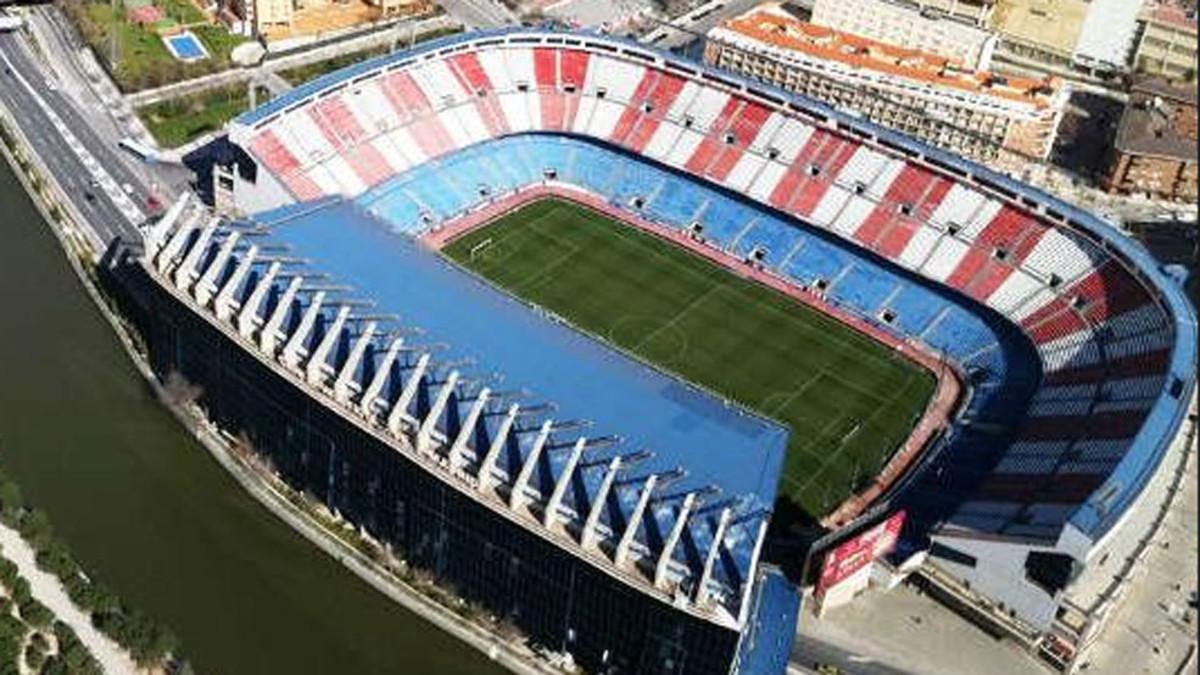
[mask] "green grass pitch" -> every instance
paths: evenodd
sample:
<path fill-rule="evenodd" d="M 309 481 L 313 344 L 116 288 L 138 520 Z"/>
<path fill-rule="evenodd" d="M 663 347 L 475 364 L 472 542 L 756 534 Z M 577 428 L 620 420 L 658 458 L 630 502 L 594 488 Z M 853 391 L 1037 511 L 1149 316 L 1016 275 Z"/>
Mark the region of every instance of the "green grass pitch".
<path fill-rule="evenodd" d="M 562 200 L 546 199 L 523 207 L 448 244 L 443 254 L 519 297 L 568 319 L 576 326 L 647 361 L 788 426 L 792 433 L 779 490 L 815 518 L 824 514 L 873 477 L 909 433 L 935 389 L 934 377 L 919 367 L 893 354 L 892 350 L 775 291 L 743 279 L 679 247 L 586 208 Z"/>

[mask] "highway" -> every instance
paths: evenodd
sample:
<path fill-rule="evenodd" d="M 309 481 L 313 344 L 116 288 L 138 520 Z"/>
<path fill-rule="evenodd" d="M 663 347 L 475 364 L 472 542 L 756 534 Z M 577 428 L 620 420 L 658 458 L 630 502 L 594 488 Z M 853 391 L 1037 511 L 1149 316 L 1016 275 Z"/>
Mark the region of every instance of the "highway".
<path fill-rule="evenodd" d="M 137 224 L 143 220 L 150 191 L 142 179 L 127 164 L 123 151 L 117 147 L 114 140 L 102 138 L 82 116 L 73 102 L 52 83 L 33 59 L 18 33 L 0 33 L 0 59 L 5 69 L 0 82 L 0 99 L 48 169 L 82 215 L 95 243 L 105 245 L 118 236 L 137 237 Z M 132 190 L 126 195 L 125 185 Z"/>

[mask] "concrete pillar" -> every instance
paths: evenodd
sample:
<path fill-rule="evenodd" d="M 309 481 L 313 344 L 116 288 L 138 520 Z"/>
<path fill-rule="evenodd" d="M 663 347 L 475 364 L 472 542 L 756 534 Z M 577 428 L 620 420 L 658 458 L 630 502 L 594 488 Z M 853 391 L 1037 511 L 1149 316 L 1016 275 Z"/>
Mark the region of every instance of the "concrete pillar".
<path fill-rule="evenodd" d="M 311 299 L 310 303 L 303 315 L 299 324 L 284 346 L 281 357 L 283 364 L 290 369 L 295 369 L 299 368 L 300 352 L 308 336 L 311 332 L 324 300 L 325 295 L 324 291 L 318 291 Z"/>
<path fill-rule="evenodd" d="M 217 318 L 222 321 L 228 321 L 232 315 L 233 309 L 234 294 L 244 281 L 255 261 L 259 247 L 253 244 L 244 254 L 232 274 L 221 288 L 214 302 L 214 308 Z"/>
<path fill-rule="evenodd" d="M 630 547 L 637 532 L 658 479 L 658 475 L 651 475 L 643 487 L 636 506 L 629 518 L 624 531 L 618 543 L 614 556 L 614 565 L 620 567 L 625 563 Z"/>
<path fill-rule="evenodd" d="M 399 434 L 402 421 L 409 405 L 416 394 L 422 378 L 430 361 L 430 355 L 424 352 L 418 359 L 413 370 L 410 374 L 400 395 L 393 406 L 387 421 L 389 431 L 394 435 Z"/>
<path fill-rule="evenodd" d="M 689 493 L 685 497 L 677 518 L 659 556 L 656 566 L 654 580 L 654 585 L 659 588 L 664 588 L 673 552 L 676 547 L 690 516 L 690 512 L 695 502 L 695 493 Z"/>
<path fill-rule="evenodd" d="M 700 580 L 695 592 L 695 604 L 702 604 L 709 598 L 708 585 L 712 576 L 713 569 L 721 549 L 727 527 L 731 517 L 731 512 L 728 507 L 723 509 L 720 515 L 717 529 L 714 535 L 708 551 Z"/>
<path fill-rule="evenodd" d="M 393 340 L 383 359 L 379 364 L 370 383 L 362 395 L 359 402 L 359 412 L 366 417 L 373 417 L 373 405 L 389 378 L 391 369 L 403 344 L 403 338 L 398 338 Z"/>
<path fill-rule="evenodd" d="M 296 276 L 291 281 L 280 298 L 272 314 L 260 333 L 259 340 L 261 350 L 268 355 L 274 356 L 275 350 L 280 334 L 282 324 L 288 314 L 303 281 L 303 277 Z"/>
<path fill-rule="evenodd" d="M 323 384 L 328 355 L 336 344 L 340 336 L 350 312 L 350 306 L 343 305 L 339 310 L 334 320 L 322 338 L 320 342 L 310 355 L 305 370 L 306 381 L 311 385 Z"/>
<path fill-rule="evenodd" d="M 590 508 L 582 530 L 580 544 L 583 549 L 590 549 L 595 543 L 598 535 L 597 527 L 610 491 L 621 466 L 622 458 L 618 456 L 613 458 L 609 465 L 606 475 L 593 498 L 593 502 Z"/>
<path fill-rule="evenodd" d="M 194 287 L 193 293 L 198 305 L 205 308 L 216 292 L 219 278 L 224 271 L 231 256 L 241 236 L 239 232 L 232 232 L 227 237 L 218 251 L 211 264 L 207 267 Z"/>
<path fill-rule="evenodd" d="M 182 250 L 191 233 L 195 228 L 195 224 L 194 219 L 190 219 L 180 225 L 171 236 L 167 243 L 159 253 L 156 262 L 156 269 L 161 274 L 165 274 L 168 268 L 175 258 Z"/>
<path fill-rule="evenodd" d="M 427 415 L 419 427 L 416 440 L 416 447 L 419 452 L 427 451 L 432 440 L 432 435 L 436 427 L 436 423 L 444 411 L 450 397 L 455 391 L 460 377 L 457 370 L 452 370 L 443 384 Z"/>
<path fill-rule="evenodd" d="M 197 273 L 195 269 L 200 259 L 207 249 L 208 244 L 216 230 L 216 221 L 214 220 L 201 228 L 195 241 L 184 257 L 183 261 L 174 270 L 173 280 L 176 288 L 185 290 L 189 288 Z"/>
<path fill-rule="evenodd" d="M 475 430 L 477 423 L 485 408 L 490 394 L 490 389 L 484 387 L 478 394 L 475 401 L 450 449 L 448 457 L 452 470 L 460 470 L 465 463 L 463 454 L 468 442 Z"/>
<path fill-rule="evenodd" d="M 270 264 L 265 275 L 261 278 L 240 310 L 237 321 L 238 332 L 244 338 L 250 338 L 253 332 L 255 320 L 258 316 L 259 310 L 274 280 L 282 266 L 277 260 Z"/>
<path fill-rule="evenodd" d="M 543 517 L 543 526 L 549 528 L 556 522 L 558 510 L 565 492 L 575 471 L 587 442 L 586 438 L 581 437 L 576 442 L 566 463 L 563 468 L 547 503 Z"/>
<path fill-rule="evenodd" d="M 526 499 L 524 491 L 540 456 L 549 437 L 553 424 L 552 420 L 546 420 L 541 427 L 530 452 L 526 458 L 518 475 L 513 484 L 509 499 L 510 508 L 515 510 L 525 503 Z"/>
<path fill-rule="evenodd" d="M 335 380 L 333 388 L 335 400 L 343 404 L 348 403 L 350 395 L 350 384 L 366 350 L 372 340 L 376 327 L 376 323 L 372 321 L 366 324 L 362 332 L 356 341 Z"/>
<path fill-rule="evenodd" d="M 519 404 L 511 404 L 494 437 L 487 453 L 481 463 L 477 474 L 478 484 L 478 490 L 483 493 L 493 482 L 492 472 L 495 466 L 496 461 L 506 442 L 520 410 Z"/>

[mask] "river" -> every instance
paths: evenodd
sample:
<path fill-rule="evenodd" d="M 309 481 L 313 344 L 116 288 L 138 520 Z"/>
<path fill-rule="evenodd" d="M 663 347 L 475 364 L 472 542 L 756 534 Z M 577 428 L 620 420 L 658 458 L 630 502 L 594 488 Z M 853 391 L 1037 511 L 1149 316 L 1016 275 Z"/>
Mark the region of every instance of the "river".
<path fill-rule="evenodd" d="M 81 563 L 120 595 L 169 624 L 182 640 L 183 650 L 199 674 L 322 673 L 496 674 L 504 672 L 477 652 L 383 597 L 306 542 L 249 497 L 157 402 L 69 268 L 56 242 L 5 163 L 0 164 L 0 306 L 0 463 L 21 484 L 29 500 L 46 511 Z"/>

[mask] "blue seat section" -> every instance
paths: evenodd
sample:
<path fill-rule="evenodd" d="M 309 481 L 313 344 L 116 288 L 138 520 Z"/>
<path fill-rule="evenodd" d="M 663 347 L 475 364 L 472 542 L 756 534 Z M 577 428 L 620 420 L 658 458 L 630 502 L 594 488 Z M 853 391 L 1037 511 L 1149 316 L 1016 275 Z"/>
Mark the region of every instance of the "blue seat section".
<path fill-rule="evenodd" d="M 942 311 L 947 305 L 945 299 L 936 293 L 923 287 L 912 284 L 905 284 L 901 291 L 888 302 L 888 307 L 895 312 L 894 325 L 901 329 L 903 333 L 914 335 L 920 335 Z"/>
<path fill-rule="evenodd" d="M 875 315 L 882 308 L 882 304 L 900 283 L 896 278 L 878 267 L 861 260 L 852 266 L 837 281 L 830 290 L 830 295 L 841 303 L 850 307 L 865 315 Z"/>
<path fill-rule="evenodd" d="M 704 191 L 697 189 L 696 185 L 679 178 L 668 178 L 657 192 L 647 204 L 644 210 L 653 218 L 677 225 L 681 224 L 685 226 L 691 223 L 695 214 L 704 201 Z"/>
<path fill-rule="evenodd" d="M 722 247 L 728 247 L 742 230 L 759 214 L 757 210 L 710 190 L 704 190 L 701 196 L 708 197 L 708 202 L 697 219 L 704 224 L 704 233 L 706 238 L 716 242 Z"/>
<path fill-rule="evenodd" d="M 764 216 L 756 219 L 752 227 L 741 236 L 734 246 L 734 253 L 743 257 L 747 256 L 757 248 L 765 249 L 765 255 L 762 260 L 765 265 L 773 268 L 783 263 L 786 257 L 805 236 L 799 228 L 775 218 Z"/>
<path fill-rule="evenodd" d="M 828 282 L 836 278 L 855 259 L 853 255 L 817 237 L 809 237 L 801 248 L 793 254 L 784 271 L 787 275 L 804 285 L 814 285 L 817 279 L 823 279 Z"/>
<path fill-rule="evenodd" d="M 642 162 L 626 162 L 622 163 L 620 173 L 612 189 L 610 199 L 622 206 L 627 207 L 636 198 L 648 199 L 654 192 L 666 173 Z"/>
<path fill-rule="evenodd" d="M 578 184 L 600 194 L 609 194 L 611 186 L 616 179 L 622 163 L 615 154 L 603 152 L 581 152 L 580 157 L 576 160 L 573 177 Z"/>
<path fill-rule="evenodd" d="M 997 342 L 997 337 L 989 327 L 974 315 L 956 305 L 950 308 L 923 336 L 925 342 L 936 348 L 944 351 L 959 360 L 964 359 Z"/>

